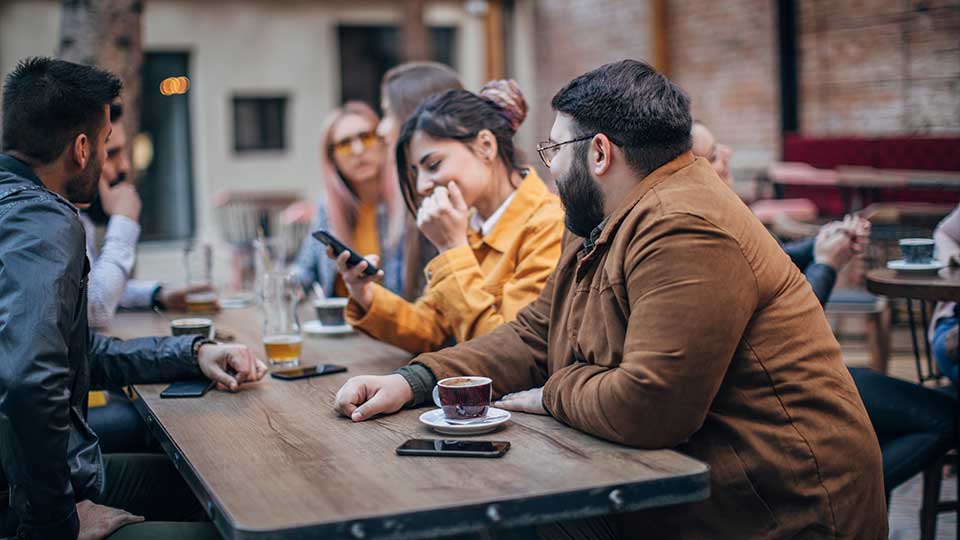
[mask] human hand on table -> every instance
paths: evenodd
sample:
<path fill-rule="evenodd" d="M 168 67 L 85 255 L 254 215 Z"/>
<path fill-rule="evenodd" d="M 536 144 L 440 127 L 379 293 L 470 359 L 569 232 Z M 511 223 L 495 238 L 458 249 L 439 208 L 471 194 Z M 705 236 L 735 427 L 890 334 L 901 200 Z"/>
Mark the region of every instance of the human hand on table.
<path fill-rule="evenodd" d="M 145 521 L 144 517 L 131 514 L 123 510 L 96 504 L 87 499 L 76 504 L 76 509 L 79 521 L 79 531 L 78 540 L 103 540 L 119 529 L 126 525 Z"/>
<path fill-rule="evenodd" d="M 533 414 L 546 415 L 550 414 L 543 408 L 542 387 L 524 391 L 512 393 L 504 395 L 501 399 L 492 405 L 502 409 Z"/>
<path fill-rule="evenodd" d="M 368 267 L 368 262 L 375 266 L 379 266 L 380 260 L 379 256 L 371 254 L 364 256 L 364 260 L 350 268 L 347 263 L 350 253 L 344 250 L 339 256 L 334 255 L 332 248 L 327 247 L 327 256 L 336 261 L 338 271 L 350 296 L 365 310 L 369 310 L 373 302 L 373 283 L 383 278 L 384 274 L 383 269 L 373 276 L 366 275 L 363 271 Z"/>
<path fill-rule="evenodd" d="M 267 366 L 260 360 L 244 345 L 223 345 L 205 344 L 200 347 L 197 353 L 197 359 L 200 369 L 207 378 L 217 383 L 218 389 L 236 392 L 241 384 L 260 381 L 266 374 L 268 370 Z"/>
<path fill-rule="evenodd" d="M 166 310 L 181 311 L 187 311 L 188 308 L 186 299 L 188 294 L 208 292 L 214 291 L 210 285 L 195 285 L 190 287 L 174 288 L 161 287 L 157 295 L 157 300 L 161 308 Z M 219 303 L 214 302 L 214 311 L 220 311 Z"/>
<path fill-rule="evenodd" d="M 381 414 L 391 414 L 397 412 L 414 397 L 412 389 L 404 377 L 398 374 L 382 376 L 359 376 L 350 378 L 340 389 L 335 396 L 334 409 L 340 414 L 358 422 L 368 419 Z"/>

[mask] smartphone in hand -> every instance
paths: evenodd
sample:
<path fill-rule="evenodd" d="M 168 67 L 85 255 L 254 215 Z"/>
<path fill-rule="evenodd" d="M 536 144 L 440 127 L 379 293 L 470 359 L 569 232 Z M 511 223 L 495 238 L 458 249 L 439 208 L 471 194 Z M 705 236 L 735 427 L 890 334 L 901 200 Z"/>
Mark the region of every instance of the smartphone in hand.
<path fill-rule="evenodd" d="M 322 243 L 332 248 L 335 256 L 339 256 L 342 252 L 346 251 L 350 253 L 347 263 L 350 268 L 362 262 L 367 262 L 367 266 L 363 273 L 368 276 L 376 276 L 381 270 L 372 264 L 336 238 L 332 234 L 325 230 L 320 230 L 313 233 L 313 237 Z"/>

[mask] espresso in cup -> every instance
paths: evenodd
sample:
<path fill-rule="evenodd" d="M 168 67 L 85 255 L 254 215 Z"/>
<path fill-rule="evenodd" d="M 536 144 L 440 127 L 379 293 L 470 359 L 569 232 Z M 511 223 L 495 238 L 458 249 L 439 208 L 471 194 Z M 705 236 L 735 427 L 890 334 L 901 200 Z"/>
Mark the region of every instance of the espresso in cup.
<path fill-rule="evenodd" d="M 324 326 L 341 326 L 346 324 L 345 317 L 345 309 L 348 302 L 347 298 L 338 297 L 318 299 L 314 301 L 314 305 L 316 312 L 318 321 Z"/>
<path fill-rule="evenodd" d="M 199 335 L 212 340 L 213 330 L 213 321 L 206 318 L 184 318 L 171 321 L 171 334 L 174 336 L 195 335 Z"/>
<path fill-rule="evenodd" d="M 434 389 L 433 395 L 436 406 L 441 407 L 446 418 L 453 420 L 462 420 L 486 417 L 492 395 L 492 379 L 485 377 L 464 376 L 447 378 L 439 381 Z"/>
<path fill-rule="evenodd" d="M 899 240 L 899 244 L 903 258 L 905 262 L 917 264 L 928 263 L 933 260 L 934 252 L 934 240 L 927 238 L 908 238 Z"/>

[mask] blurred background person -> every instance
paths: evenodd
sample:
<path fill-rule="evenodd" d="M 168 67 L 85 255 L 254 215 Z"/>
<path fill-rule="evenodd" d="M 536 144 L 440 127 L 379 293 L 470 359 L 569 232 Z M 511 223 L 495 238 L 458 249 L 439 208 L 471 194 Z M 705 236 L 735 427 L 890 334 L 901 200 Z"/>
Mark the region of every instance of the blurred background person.
<path fill-rule="evenodd" d="M 377 254 L 384 262 L 384 287 L 398 293 L 402 291 L 404 259 L 403 245 L 405 212 L 399 189 L 391 171 L 387 169 L 386 146 L 376 131 L 379 119 L 369 106 L 360 102 L 349 102 L 331 113 L 326 120 L 321 141 L 320 167 L 324 198 L 316 207 L 312 229 L 329 231 L 341 241 L 362 253 Z M 324 246 L 309 235 L 304 241 L 295 264 L 302 285 L 307 289 L 317 282 L 327 296 L 346 297 L 347 291 L 333 261 L 325 256 Z"/>
<path fill-rule="evenodd" d="M 139 222 L 142 203 L 135 186 L 129 179 L 131 167 L 128 157 L 128 139 L 124 125 L 120 120 L 123 114 L 123 105 L 118 102 L 110 105 L 111 136 L 107 142 L 107 155 L 98 184 L 98 198 L 90 208 L 79 214 L 85 231 L 87 254 L 91 264 L 88 287 L 88 316 L 91 327 L 99 328 L 107 326 L 113 318 L 118 307 L 129 309 L 148 309 L 155 307 L 162 309 L 185 310 L 187 289 L 166 287 L 157 281 L 131 279 L 141 228 Z M 96 225 L 106 225 L 102 246 L 97 246 Z"/>
<path fill-rule="evenodd" d="M 459 74 L 449 66 L 436 62 L 407 62 L 391 68 L 383 76 L 380 89 L 382 118 L 377 128 L 377 132 L 387 144 L 388 162 L 391 171 L 395 171 L 395 149 L 401 126 L 414 112 L 420 103 L 429 96 L 451 89 L 463 89 L 464 87 Z M 415 220 L 411 217 L 407 220 L 404 251 L 406 255 L 402 296 L 408 300 L 414 300 L 422 294 L 425 286 L 424 267 L 438 253 L 420 232 Z"/>
<path fill-rule="evenodd" d="M 477 94 L 462 90 L 450 90 L 428 98 L 404 124 L 397 142 L 396 159 L 401 188 L 411 212 L 416 211 L 418 227 L 439 253 L 424 269 L 428 282 L 424 295 L 410 303 L 361 274 L 367 263 L 346 269 L 346 253 L 337 262 L 351 297 L 347 310 L 347 322 L 372 336 L 414 353 L 436 350 L 452 339 L 461 343 L 514 319 L 519 311 L 539 295 L 559 258 L 564 216 L 558 198 L 549 191 L 533 169 L 521 165 L 512 140 L 528 109 L 519 87 L 512 81 L 491 81 Z M 379 265 L 375 255 L 370 262 Z"/>
<path fill-rule="evenodd" d="M 856 367 L 849 369 L 880 443 L 883 463 L 885 493 L 888 501 L 893 488 L 926 469 L 954 443 L 955 421 L 952 413 L 954 400 L 946 394 L 865 368 Z M 847 215 L 844 219 L 823 225 L 815 237 L 788 243 L 783 246 L 792 262 L 800 268 L 821 304 L 825 306 L 833 291 L 838 275 L 852 259 L 864 253 L 869 243 L 870 222 L 858 216 Z M 713 134 L 703 123 L 695 121 L 692 129 L 693 153 L 708 160 L 719 177 L 732 187 L 733 181 L 729 165 L 732 149 L 717 142 Z M 956 218 L 957 239 L 960 243 L 960 218 Z M 955 252 L 960 253 L 960 245 Z"/>
<path fill-rule="evenodd" d="M 960 316 L 957 303 L 952 302 L 939 302 L 936 307 L 931 320 L 930 337 L 934 357 L 941 372 L 951 380 L 954 385 L 958 385 L 958 363 L 960 363 L 960 352 L 958 352 L 958 323 Z M 947 262 L 952 267 L 960 267 L 960 205 L 955 210 L 939 223 L 934 232 L 937 259 Z"/>

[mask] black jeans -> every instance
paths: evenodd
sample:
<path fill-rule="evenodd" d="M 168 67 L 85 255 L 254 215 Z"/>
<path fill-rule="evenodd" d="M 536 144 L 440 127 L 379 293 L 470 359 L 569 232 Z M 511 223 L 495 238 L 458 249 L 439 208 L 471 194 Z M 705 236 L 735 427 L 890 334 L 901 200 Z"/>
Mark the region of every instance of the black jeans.
<path fill-rule="evenodd" d="M 891 377 L 863 368 L 851 368 L 850 370 L 881 445 L 885 488 L 888 494 L 896 487 L 923 470 L 954 444 L 956 425 L 956 399 L 943 392 Z"/>
<path fill-rule="evenodd" d="M 125 526 L 111 535 L 108 540 L 217 540 L 221 538 L 212 524 L 207 519 L 202 508 L 169 459 L 165 455 L 149 454 L 108 454 L 104 456 L 105 476 L 105 486 L 102 494 L 94 503 L 123 509 L 136 515 L 144 516 L 148 522 Z M 0 522 L 3 526 L 0 536 L 14 536 L 16 532 L 17 517 L 11 509 L 2 509 L 0 513 Z"/>

